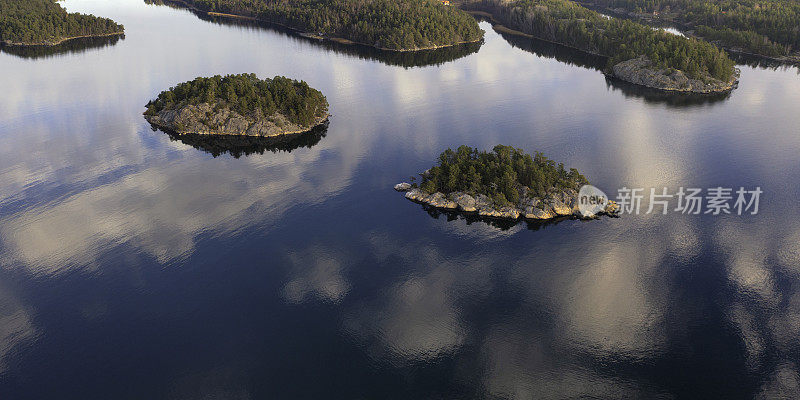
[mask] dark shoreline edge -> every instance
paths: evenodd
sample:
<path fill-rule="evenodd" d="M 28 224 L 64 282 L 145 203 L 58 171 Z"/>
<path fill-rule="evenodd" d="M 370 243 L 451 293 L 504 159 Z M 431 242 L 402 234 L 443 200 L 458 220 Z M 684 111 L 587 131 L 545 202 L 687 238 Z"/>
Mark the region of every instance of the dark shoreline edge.
<path fill-rule="evenodd" d="M 119 41 L 125 40 L 125 34 L 120 35 L 97 37 L 81 38 L 73 39 L 54 46 L 39 45 L 29 46 L 7 46 L 0 44 L 0 52 L 23 58 L 35 59 L 53 57 L 65 54 L 76 54 L 96 49 L 115 46 Z"/>
<path fill-rule="evenodd" d="M 190 131 L 182 132 L 165 124 L 161 124 L 157 122 L 152 121 L 152 116 L 145 115 L 144 117 L 151 126 L 166 133 L 171 136 L 181 137 L 182 136 L 197 136 L 220 137 L 240 137 L 261 138 L 270 139 L 300 135 L 310 132 L 322 127 L 327 128 L 329 124 L 331 115 L 330 113 L 326 113 L 326 115 L 316 120 L 315 123 L 306 129 L 283 132 L 271 135 L 254 135 L 240 134 L 221 132 L 194 132 Z"/>
<path fill-rule="evenodd" d="M 267 137 L 261 136 L 235 135 L 215 135 L 177 134 L 170 132 L 151 124 L 151 130 L 156 131 L 161 131 L 167 134 L 170 140 L 179 142 L 210 154 L 215 158 L 225 154 L 229 154 L 236 159 L 254 154 L 263 154 L 268 151 L 274 153 L 285 152 L 289 153 L 299 148 L 312 148 L 327 136 L 329 122 L 327 121 L 314 127 L 307 132 Z"/>
<path fill-rule="evenodd" d="M 344 38 L 327 36 L 321 36 L 311 33 L 277 22 L 244 15 L 220 13 L 201 10 L 189 4 L 182 0 L 158 0 L 163 3 L 170 3 L 192 11 L 194 13 L 203 15 L 208 17 L 225 18 L 236 20 L 243 20 L 268 24 L 279 26 L 291 31 L 297 35 L 304 38 L 322 41 L 327 41 L 347 45 L 356 45 L 368 47 L 382 51 L 399 53 L 406 52 L 427 51 L 447 48 L 461 45 L 479 43 L 484 40 L 483 35 L 476 40 L 455 42 L 451 44 L 410 49 L 396 49 L 384 48 Z"/>
<path fill-rule="evenodd" d="M 125 32 L 124 31 L 102 34 L 84 35 L 58 39 L 60 40 L 53 42 L 29 43 L 18 43 L 6 41 L 0 42 L 0 46 L 10 48 L 46 48 L 53 47 L 69 43 L 70 42 L 88 39 L 106 38 L 111 37 L 120 36 L 124 38 Z"/>

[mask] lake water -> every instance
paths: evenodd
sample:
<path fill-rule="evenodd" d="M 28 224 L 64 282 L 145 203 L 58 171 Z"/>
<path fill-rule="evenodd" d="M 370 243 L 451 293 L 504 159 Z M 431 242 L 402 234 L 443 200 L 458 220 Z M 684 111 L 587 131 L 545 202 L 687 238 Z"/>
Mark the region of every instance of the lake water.
<path fill-rule="evenodd" d="M 274 30 L 204 21 L 187 11 L 133 1 L 67 0 L 66 9 L 110 17 L 126 26 L 125 40 L 49 55 L 0 54 L 0 399 L 529 398 L 744 398 L 800 395 L 800 76 L 796 67 L 763 68 L 741 65 L 741 84 L 731 95 L 708 99 L 666 96 L 607 80 L 597 69 L 597 61 L 553 45 L 500 36 L 484 21 L 485 44 L 440 55 L 388 57 L 369 51 L 325 45 Z M 499 143 L 541 153 L 578 169 L 613 198 L 620 188 L 729 188 L 763 189 L 758 215 L 639 214 L 586 222 L 568 220 L 555 224 L 502 226 L 429 213 L 391 188 L 432 165 L 442 150 L 464 144 L 487 150 Z M 147 102 L 169 86 L 201 76 L 244 72 L 302 79 L 328 96 L 333 117 L 327 130 L 279 144 L 179 141 L 149 127 L 141 115 Z"/>

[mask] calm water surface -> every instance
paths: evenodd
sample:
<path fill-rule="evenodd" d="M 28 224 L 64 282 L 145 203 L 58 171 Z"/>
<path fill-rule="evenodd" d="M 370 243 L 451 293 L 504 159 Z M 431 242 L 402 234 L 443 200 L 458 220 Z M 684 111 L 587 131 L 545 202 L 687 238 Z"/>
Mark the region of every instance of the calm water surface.
<path fill-rule="evenodd" d="M 67 0 L 66 8 L 110 17 L 127 26 L 124 40 L 51 56 L 0 53 L 0 399 L 531 398 L 744 398 L 800 395 L 800 94 L 798 69 L 742 66 L 741 86 L 729 96 L 706 101 L 662 96 L 606 80 L 585 57 L 551 46 L 501 37 L 485 22 L 486 43 L 458 54 L 391 61 L 367 51 L 335 48 L 273 30 L 202 21 L 190 12 L 136 1 Z M 486 149 L 500 143 L 540 152 L 581 170 L 597 186 L 613 194 L 620 187 L 762 187 L 760 214 L 753 216 L 626 215 L 619 219 L 499 228 L 488 224 L 432 215 L 392 190 L 390 186 L 429 167 L 443 149 L 464 144 Z M 182 142 L 150 128 L 141 115 L 148 100 L 172 85 L 199 76 L 244 72 L 301 78 L 327 95 L 333 116 L 327 129 L 296 141 L 278 144 L 238 143 L 231 152 L 222 143 Z"/>

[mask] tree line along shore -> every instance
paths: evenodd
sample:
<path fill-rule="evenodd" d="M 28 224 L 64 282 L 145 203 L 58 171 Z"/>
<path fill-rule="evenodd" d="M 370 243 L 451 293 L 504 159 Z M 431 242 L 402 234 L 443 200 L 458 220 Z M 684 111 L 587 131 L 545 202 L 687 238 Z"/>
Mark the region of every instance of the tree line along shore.
<path fill-rule="evenodd" d="M 315 37 L 344 40 L 391 51 L 407 51 L 432 49 L 479 41 L 483 38 L 483 33 L 474 18 L 454 7 L 445 6 L 438 0 L 295 0 L 284 1 L 266 0 L 171 0 L 163 3 L 177 3 L 214 16 L 245 17 L 284 26 Z"/>
<path fill-rule="evenodd" d="M 64 8 L 53 0 L 0 0 L 0 44 L 16 46 L 50 46 L 59 44 L 70 39 L 119 35 L 124 34 L 124 26 L 117 23 L 110 19 L 79 13 L 67 13 Z"/>
<path fill-rule="evenodd" d="M 738 81 L 738 72 L 725 51 L 708 41 L 668 33 L 629 19 L 610 18 L 570 0 L 453 0 L 453 7 L 437 0 L 178 0 L 173 2 L 212 15 L 238 16 L 283 25 L 311 36 L 363 44 L 383 50 L 410 51 L 448 47 L 458 44 L 480 41 L 484 36 L 475 19 L 463 10 L 487 12 L 497 22 L 517 32 L 608 58 L 607 73 L 622 80 L 661 90 L 706 93 L 724 92 L 733 89 Z M 752 0 L 724 0 L 720 2 L 679 0 L 592 0 L 593 5 L 644 14 L 660 15 L 695 27 L 694 34 L 723 45 L 734 46 L 747 52 L 768 56 L 785 57 L 800 46 L 800 3 L 784 0 L 767 0 L 757 3 Z M 77 13 L 68 13 L 54 0 L 0 0 L 0 43 L 8 45 L 54 45 L 73 38 L 117 35 L 124 33 L 124 27 L 109 19 Z"/>
<path fill-rule="evenodd" d="M 645 20 L 670 22 L 692 31 L 693 35 L 715 43 L 727 49 L 777 59 L 796 61 L 800 59 L 800 2 L 789 0 L 577 0 L 584 4 L 609 10 Z"/>

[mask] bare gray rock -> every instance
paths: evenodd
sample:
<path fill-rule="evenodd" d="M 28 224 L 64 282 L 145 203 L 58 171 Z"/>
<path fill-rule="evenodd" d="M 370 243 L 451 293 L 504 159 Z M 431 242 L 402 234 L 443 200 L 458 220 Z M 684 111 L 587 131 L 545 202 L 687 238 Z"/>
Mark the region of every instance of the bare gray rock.
<path fill-rule="evenodd" d="M 269 116 L 260 115 L 260 111 L 256 116 L 244 116 L 232 110 L 228 107 L 220 106 L 216 107 L 207 103 L 195 105 L 186 105 L 179 108 L 168 108 L 161 111 L 156 115 L 145 115 L 146 120 L 156 126 L 180 134 L 238 135 L 267 137 L 306 132 L 326 121 L 330 117 L 327 113 L 318 117 L 311 125 L 303 126 L 292 123 L 279 112 Z"/>
<path fill-rule="evenodd" d="M 460 192 L 453 192 L 448 195 L 438 192 L 431 194 L 425 192 L 418 188 L 412 188 L 410 184 L 404 182 L 394 186 L 397 191 L 406 191 L 405 198 L 440 209 L 453 210 L 457 209 L 462 212 L 476 212 L 481 217 L 512 220 L 523 218 L 530 220 L 547 220 L 555 218 L 568 216 L 586 219 L 592 219 L 604 215 L 617 216 L 619 212 L 619 206 L 611 200 L 603 211 L 591 215 L 582 215 L 578 209 L 577 191 L 569 190 L 558 192 L 553 191 L 543 198 L 531 197 L 523 197 L 516 206 L 504 205 L 496 205 L 490 197 L 480 194 L 474 197 L 466 193 Z M 526 196 L 532 195 L 531 191 L 526 191 Z"/>
<path fill-rule="evenodd" d="M 459 192 L 450 197 L 457 203 L 458 209 L 464 212 L 476 212 L 477 210 L 476 204 L 476 200 L 470 195 Z"/>
<path fill-rule="evenodd" d="M 726 82 L 708 76 L 701 80 L 689 78 L 685 73 L 679 70 L 658 68 L 645 55 L 640 57 L 618 63 L 612 67 L 612 75 L 622 80 L 639 85 L 662 90 L 683 92 L 704 93 L 712 93 L 725 92 L 733 89 L 737 85 L 740 71 L 736 69 L 730 81 Z"/>
<path fill-rule="evenodd" d="M 394 186 L 394 188 L 396 191 L 400 191 L 402 192 L 407 191 L 411 189 L 412 185 L 406 182 L 402 182 Z"/>

